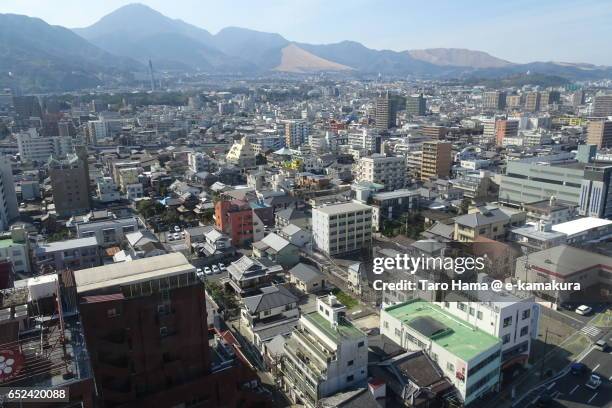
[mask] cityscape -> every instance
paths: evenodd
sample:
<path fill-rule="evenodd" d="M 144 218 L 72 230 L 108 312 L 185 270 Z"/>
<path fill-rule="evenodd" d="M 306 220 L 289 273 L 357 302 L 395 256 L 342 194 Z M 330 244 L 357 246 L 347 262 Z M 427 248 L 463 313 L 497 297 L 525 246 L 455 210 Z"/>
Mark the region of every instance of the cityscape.
<path fill-rule="evenodd" d="M 261 408 L 284 407 L 327 408 L 612 408 L 612 58 L 612 49 L 599 46 L 610 19 L 595 18 L 581 33 L 582 50 L 570 42 L 551 47 L 549 33 L 543 33 L 541 46 L 525 32 L 498 53 L 491 47 L 509 28 L 472 37 L 463 23 L 434 34 L 456 5 L 431 17 L 432 30 L 405 28 L 414 46 L 398 47 L 405 37 L 382 20 L 356 30 L 358 24 L 392 10 L 353 10 L 332 30 L 324 7 L 314 0 L 295 2 L 252 1 L 252 27 L 270 26 L 268 32 L 235 26 L 249 17 L 238 5 L 216 3 L 208 17 L 216 33 L 180 18 L 206 10 L 205 3 L 177 0 L 175 14 L 154 0 L 135 5 L 123 0 L 92 2 L 92 10 L 67 0 L 26 2 L 9 0 L 0 5 L 0 407 L 83 408 Z M 572 34 L 580 18 L 612 14 L 603 3 L 586 5 L 565 27 Z M 301 27 L 312 18 L 321 19 L 320 31 Z M 542 31 L 555 23 L 553 14 L 542 16 Z M 550 1 L 519 5 L 535 12 Z M 477 6 L 464 5 L 461 17 L 476 11 Z M 431 5 L 423 5 L 413 16 L 430 13 Z M 273 31 L 284 26 L 295 40 Z M 329 43 L 303 42 L 329 35 Z M 408 6 L 398 4 L 393 23 Z"/>

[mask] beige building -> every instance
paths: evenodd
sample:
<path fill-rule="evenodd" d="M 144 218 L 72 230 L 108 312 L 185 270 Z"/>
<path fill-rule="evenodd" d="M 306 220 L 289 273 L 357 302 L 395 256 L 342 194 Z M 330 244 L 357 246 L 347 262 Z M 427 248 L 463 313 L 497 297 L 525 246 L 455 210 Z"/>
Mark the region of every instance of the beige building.
<path fill-rule="evenodd" d="M 510 227 L 517 227 L 524 224 L 526 217 L 525 212 L 515 210 L 485 207 L 480 207 L 470 211 L 470 213 L 455 218 L 454 231 L 454 240 L 462 242 L 473 242 L 478 236 L 500 241 L 504 241 Z"/>
<path fill-rule="evenodd" d="M 250 169 L 256 167 L 256 163 L 255 154 L 250 142 L 247 137 L 243 137 L 240 141 L 236 141 L 232 146 L 229 151 L 226 157 L 227 162 L 235 165 L 243 169 Z"/>
<path fill-rule="evenodd" d="M 423 142 L 422 148 L 421 177 L 422 180 L 428 180 L 437 177 L 449 177 L 452 161 L 452 157 L 451 144 L 447 142 L 433 141 Z"/>
<path fill-rule="evenodd" d="M 387 190 L 403 189 L 406 179 L 406 162 L 404 157 L 392 156 L 388 157 L 380 154 L 375 154 L 371 156 L 360 158 L 357 168 L 357 180 L 380 184 L 383 184 Z"/>
<path fill-rule="evenodd" d="M 84 158 L 74 155 L 69 155 L 67 159 L 61 160 L 51 159 L 49 162 L 49 175 L 51 183 L 53 198 L 56 213 L 61 217 L 84 213 L 90 210 L 91 206 L 90 199 L 90 191 L 88 165 Z"/>
<path fill-rule="evenodd" d="M 604 119 L 594 119 L 588 121 L 587 134 L 587 144 L 592 144 L 597 146 L 597 148 L 605 148 L 612 147 L 612 122 Z"/>
<path fill-rule="evenodd" d="M 531 112 L 535 112 L 540 110 L 541 93 L 537 92 L 530 92 L 526 94 L 525 103 L 525 111 Z"/>

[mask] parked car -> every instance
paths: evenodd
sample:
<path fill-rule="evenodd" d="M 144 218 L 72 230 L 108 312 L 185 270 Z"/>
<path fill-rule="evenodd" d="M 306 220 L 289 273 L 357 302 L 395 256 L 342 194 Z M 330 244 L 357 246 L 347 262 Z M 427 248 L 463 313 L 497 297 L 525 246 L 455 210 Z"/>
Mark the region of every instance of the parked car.
<path fill-rule="evenodd" d="M 204 269 L 205 276 L 206 275 L 212 275 L 212 271 L 210 267 L 206 266 Z"/>
<path fill-rule="evenodd" d="M 168 234 L 167 239 L 169 241 L 174 241 L 174 238 L 172 234 Z"/>
<path fill-rule="evenodd" d="M 213 273 L 217 274 L 222 272 L 221 271 L 220 268 L 216 265 L 212 265 L 212 269 Z"/>
<path fill-rule="evenodd" d="M 574 303 L 568 302 L 563 302 L 562 304 L 561 302 L 560 308 L 564 310 L 573 311 L 576 309 L 576 305 Z"/>
<path fill-rule="evenodd" d="M 223 272 L 227 270 L 227 269 L 224 263 L 219 263 L 218 265 L 221 272 Z"/>
<path fill-rule="evenodd" d="M 176 232 L 180 232 L 181 230 L 179 226 L 175 225 L 174 227 L 174 231 Z"/>
<path fill-rule="evenodd" d="M 570 368 L 571 374 L 575 375 L 579 375 L 585 372 L 586 371 L 586 367 L 584 364 L 580 363 L 573 363 Z"/>
<path fill-rule="evenodd" d="M 586 384 L 586 387 L 595 390 L 601 385 L 602 381 L 601 377 L 600 376 L 596 374 L 592 374 Z"/>
<path fill-rule="evenodd" d="M 601 339 L 596 342 L 595 341 L 594 347 L 599 350 L 604 352 L 607 351 L 608 347 L 608 345 L 605 339 Z"/>
<path fill-rule="evenodd" d="M 575 309 L 577 314 L 585 316 L 591 313 L 592 312 L 592 308 L 586 305 L 582 305 Z"/>
<path fill-rule="evenodd" d="M 173 237 L 175 240 L 179 240 L 180 238 L 180 234 L 176 233 L 175 234 L 174 232 Z"/>

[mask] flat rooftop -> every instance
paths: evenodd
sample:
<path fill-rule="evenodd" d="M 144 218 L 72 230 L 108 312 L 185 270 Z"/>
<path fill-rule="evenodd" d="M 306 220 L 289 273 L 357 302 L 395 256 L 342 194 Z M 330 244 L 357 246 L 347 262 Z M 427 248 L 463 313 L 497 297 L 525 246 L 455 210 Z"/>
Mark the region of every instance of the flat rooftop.
<path fill-rule="evenodd" d="M 441 327 L 445 330 L 437 330 L 429 335 L 421 333 L 432 340 L 436 344 L 465 361 L 469 361 L 484 351 L 502 344 L 499 339 L 448 313 L 437 305 L 418 299 L 384 309 L 389 315 L 401 321 L 404 325 L 409 326 L 418 331 L 414 326 L 419 326 L 421 322 L 435 322 Z"/>
<path fill-rule="evenodd" d="M 321 206 L 314 209 L 313 208 L 313 212 L 319 212 L 330 215 L 333 215 L 366 210 L 371 210 L 371 207 L 366 205 L 353 202 L 348 202 L 346 203 L 334 204 Z"/>
<path fill-rule="evenodd" d="M 316 311 L 311 313 L 302 315 L 302 317 L 309 321 L 337 343 L 339 343 L 343 338 L 352 339 L 367 338 L 366 334 L 352 324 L 352 323 L 345 319 L 341 318 L 338 322 L 337 329 L 332 328 L 332 324 Z"/>
<path fill-rule="evenodd" d="M 552 230 L 556 232 L 560 232 L 566 234 L 570 236 L 577 234 L 596 228 L 611 225 L 612 221 L 604 219 L 593 217 L 585 217 L 558 224 L 552 226 Z"/>

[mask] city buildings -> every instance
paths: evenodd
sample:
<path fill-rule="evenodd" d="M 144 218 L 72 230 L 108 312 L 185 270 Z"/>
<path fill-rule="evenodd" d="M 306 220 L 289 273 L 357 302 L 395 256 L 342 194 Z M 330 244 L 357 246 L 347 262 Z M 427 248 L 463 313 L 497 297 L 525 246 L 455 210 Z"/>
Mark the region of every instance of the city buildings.
<path fill-rule="evenodd" d="M 506 100 L 507 96 L 505 92 L 497 91 L 489 91 L 483 93 L 483 108 L 493 110 L 501 110 L 505 109 L 506 105 Z"/>
<path fill-rule="evenodd" d="M 255 154 L 253 150 L 250 142 L 247 137 L 244 137 L 238 141 L 234 142 L 234 143 L 227 154 L 226 159 L 227 163 L 233 164 L 243 170 L 247 169 L 251 169 L 256 167 L 256 163 Z"/>
<path fill-rule="evenodd" d="M 55 242 L 51 242 L 36 246 L 34 250 L 35 261 L 37 270 L 43 273 L 48 273 L 54 271 L 76 270 L 95 267 L 101 264 L 99 245 L 96 237 L 91 237 L 74 239 Z"/>
<path fill-rule="evenodd" d="M 398 105 L 398 100 L 387 92 L 385 94 L 376 98 L 375 105 L 375 122 L 377 130 L 386 130 L 396 126 Z"/>
<path fill-rule="evenodd" d="M 449 142 L 433 141 L 428 141 L 423 143 L 422 148 L 422 157 L 420 173 L 421 180 L 428 180 L 435 177 L 448 177 L 450 174 L 450 168 L 452 163 L 451 150 L 452 146 Z"/>
<path fill-rule="evenodd" d="M 65 159 L 61 160 L 53 158 L 49 161 L 48 165 L 51 182 L 54 207 L 58 216 L 63 217 L 84 213 L 90 210 L 91 206 L 90 184 L 87 161 L 73 153 Z"/>
<path fill-rule="evenodd" d="M 612 116 L 612 95 L 606 94 L 602 94 L 594 96 L 593 103 L 592 116 L 597 117 L 603 117 Z"/>
<path fill-rule="evenodd" d="M 372 207 L 365 205 L 351 202 L 351 203 L 334 204 L 315 208 L 312 211 L 312 233 L 315 247 L 319 250 L 328 255 L 335 255 L 344 253 L 357 251 L 370 246 L 372 238 Z"/>
<path fill-rule="evenodd" d="M 309 140 L 309 136 L 311 131 L 310 125 L 306 121 L 298 120 L 291 120 L 285 122 L 285 146 L 289 148 L 296 148 L 303 145 Z"/>
<path fill-rule="evenodd" d="M 406 98 L 406 111 L 409 115 L 416 116 L 424 116 L 426 113 L 426 98 L 421 93 L 416 95 L 411 95 Z"/>
<path fill-rule="evenodd" d="M 588 121 L 587 136 L 587 144 L 596 145 L 598 149 L 612 147 L 612 121 L 603 119 L 592 119 Z"/>
<path fill-rule="evenodd" d="M 7 230 L 11 222 L 12 221 L 19 216 L 17 198 L 15 190 L 15 183 L 13 175 L 13 168 L 9 158 L 5 156 L 0 156 L 0 230 Z"/>
<path fill-rule="evenodd" d="M 346 317 L 346 307 L 332 295 L 317 297 L 316 311 L 301 316 L 297 328 L 285 343 L 281 361 L 282 385 L 285 392 L 294 403 L 301 403 L 310 408 L 316 407 L 319 400 L 351 387 L 364 386 L 368 373 L 368 342 L 366 334 L 351 324 Z"/>
<path fill-rule="evenodd" d="M 384 185 L 386 189 L 390 191 L 403 188 L 406 181 L 406 163 L 404 157 L 398 156 L 386 156 L 379 154 L 360 158 L 359 160 L 357 173 L 358 177 L 357 180 Z"/>

